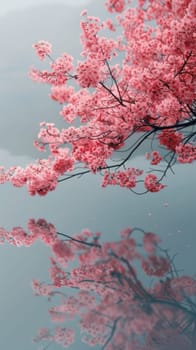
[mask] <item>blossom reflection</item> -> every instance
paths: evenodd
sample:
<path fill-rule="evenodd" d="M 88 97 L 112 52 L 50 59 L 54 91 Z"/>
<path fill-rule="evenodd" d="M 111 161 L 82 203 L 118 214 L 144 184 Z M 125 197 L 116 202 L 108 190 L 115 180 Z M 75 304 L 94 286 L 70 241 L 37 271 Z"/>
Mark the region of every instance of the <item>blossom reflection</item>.
<path fill-rule="evenodd" d="M 75 341 L 75 330 L 70 327 L 70 320 L 78 318 L 83 342 L 91 346 L 98 346 L 102 349 L 111 350 L 143 350 L 158 349 L 162 350 L 187 349 L 193 350 L 195 341 L 196 325 L 196 280 L 191 276 L 179 274 L 173 259 L 161 245 L 161 240 L 157 234 L 137 228 L 127 228 L 121 232 L 117 241 L 104 242 L 101 234 L 85 230 L 70 237 L 67 233 L 58 232 L 54 226 L 43 219 L 36 220 L 30 219 L 28 225 L 29 233 L 18 227 L 8 231 L 1 229 L 1 242 L 8 242 L 16 246 L 28 246 L 33 244 L 37 239 L 41 239 L 44 243 L 50 247 L 52 252 L 49 284 L 43 283 L 38 280 L 33 280 L 32 285 L 35 295 L 44 296 L 53 301 L 55 305 L 49 309 L 51 320 L 59 325 L 51 330 L 44 328 L 40 329 L 35 341 L 46 343 L 46 346 L 55 342 L 66 348 Z"/>

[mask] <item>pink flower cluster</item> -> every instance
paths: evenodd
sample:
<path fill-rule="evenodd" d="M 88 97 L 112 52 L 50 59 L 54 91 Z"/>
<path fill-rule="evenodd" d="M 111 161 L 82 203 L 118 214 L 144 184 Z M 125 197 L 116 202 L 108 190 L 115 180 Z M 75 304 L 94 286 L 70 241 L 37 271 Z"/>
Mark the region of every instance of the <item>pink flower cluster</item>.
<path fill-rule="evenodd" d="M 33 280 L 32 281 L 32 288 L 34 292 L 34 293 L 36 296 L 40 295 L 45 296 L 49 296 L 49 297 L 54 295 L 53 289 L 55 288 L 51 285 L 51 286 L 40 282 L 39 280 L 35 279 Z"/>
<path fill-rule="evenodd" d="M 178 131 L 170 130 L 164 130 L 158 135 L 158 139 L 160 143 L 160 145 L 163 145 L 168 149 L 175 152 L 176 148 L 182 141 L 183 137 L 182 133 L 176 132 Z"/>
<path fill-rule="evenodd" d="M 151 160 L 150 164 L 152 165 L 156 165 L 160 163 L 162 159 L 162 157 L 158 151 L 152 151 L 151 154 L 149 153 L 146 154 L 146 159 L 151 159 Z"/>
<path fill-rule="evenodd" d="M 109 12 L 113 12 L 120 13 L 124 10 L 125 6 L 125 1 L 123 0 L 107 0 L 105 4 L 108 11 Z"/>
<path fill-rule="evenodd" d="M 191 163 L 196 160 L 196 146 L 192 144 L 189 143 L 185 144 L 180 143 L 180 144 L 176 147 L 177 159 L 180 163 Z"/>
<path fill-rule="evenodd" d="M 76 71 L 78 83 L 82 88 L 86 88 L 92 87 L 96 88 L 97 87 L 100 80 L 100 64 L 95 60 L 88 60 L 90 61 L 80 62 L 78 63 Z"/>
<path fill-rule="evenodd" d="M 158 179 L 156 175 L 152 174 L 148 174 L 145 178 L 144 183 L 144 185 L 147 190 L 151 192 L 157 192 L 164 188 L 166 186 L 158 182 Z"/>
<path fill-rule="evenodd" d="M 165 275 L 169 270 L 170 269 L 170 265 L 166 258 L 154 256 L 149 256 L 147 259 L 142 261 L 142 267 L 146 274 L 150 276 L 154 276 L 161 277 Z"/>
<path fill-rule="evenodd" d="M 40 59 L 40 60 L 44 60 L 45 58 L 51 54 L 52 50 L 51 51 L 52 46 L 49 42 L 42 40 L 37 43 L 33 44 L 32 48 L 33 47 L 35 49 L 36 53 Z"/>
<path fill-rule="evenodd" d="M 66 103 L 64 102 L 69 102 L 70 99 L 74 92 L 74 90 L 72 86 L 68 86 L 70 87 L 63 85 L 59 85 L 55 86 L 52 86 L 51 91 L 51 96 L 50 94 L 51 99 L 60 103 L 61 104 Z"/>
<path fill-rule="evenodd" d="M 106 187 L 108 185 L 118 185 L 122 187 L 130 188 L 134 188 L 136 186 L 137 178 L 137 177 L 142 175 L 143 174 L 143 170 L 138 169 L 134 168 L 130 168 L 123 171 L 117 171 L 114 173 L 110 173 L 109 171 L 105 171 L 104 176 L 102 182 L 102 187 Z"/>
<path fill-rule="evenodd" d="M 54 331 L 53 340 L 59 344 L 64 348 L 66 348 L 68 347 L 74 342 L 75 334 L 73 329 L 68 328 L 57 327 Z"/>
<path fill-rule="evenodd" d="M 159 236 L 153 233 L 149 232 L 147 234 L 146 232 L 143 238 L 143 246 L 145 251 L 149 254 L 154 254 L 156 251 L 158 243 L 160 243 L 160 238 L 158 237 Z"/>
<path fill-rule="evenodd" d="M 31 67 L 29 74 L 29 75 L 31 79 L 37 82 L 46 83 L 55 86 L 63 85 L 64 84 L 68 81 L 70 72 L 73 68 L 73 60 L 72 56 L 71 56 L 66 53 L 65 53 L 61 55 L 61 56 L 51 63 L 51 71 L 45 71 L 47 70 L 41 71 Z"/>

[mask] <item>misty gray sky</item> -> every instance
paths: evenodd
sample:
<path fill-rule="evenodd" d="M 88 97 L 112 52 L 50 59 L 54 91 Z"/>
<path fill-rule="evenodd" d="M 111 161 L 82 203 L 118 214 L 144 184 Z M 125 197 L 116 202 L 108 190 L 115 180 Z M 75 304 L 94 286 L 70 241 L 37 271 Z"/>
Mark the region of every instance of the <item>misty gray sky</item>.
<path fill-rule="evenodd" d="M 75 7 L 79 7 L 88 5 L 93 0 L 6 0 L 6 2 L 1 2 L 0 5 L 0 15 L 4 15 L 9 13 L 10 12 L 27 9 L 27 8 L 32 6 L 44 4 L 45 6 L 49 4 L 55 4 L 60 3 L 68 6 Z"/>
<path fill-rule="evenodd" d="M 26 190 L 14 188 L 9 185 L 0 186 L 1 209 L 0 214 L 0 226 L 9 229 L 15 226 L 26 227 L 29 218 L 43 218 L 56 225 L 58 230 L 70 234 L 78 232 L 87 227 L 93 231 L 102 231 L 108 240 L 116 239 L 119 231 L 126 227 L 140 227 L 146 230 L 160 234 L 166 247 L 170 248 L 171 254 L 178 253 L 176 260 L 177 266 L 189 275 L 195 273 L 195 178 L 196 164 L 184 166 L 180 164 L 174 168 L 176 174 L 168 176 L 163 182 L 167 184 L 167 188 L 158 194 L 150 194 L 143 196 L 136 196 L 127 190 L 116 187 L 109 187 L 103 190 L 100 186 L 100 178 L 95 176 L 88 176 L 68 182 L 60 184 L 55 192 L 51 192 L 47 197 L 29 197 Z M 45 39 L 52 43 L 56 55 L 66 52 L 70 53 L 78 59 L 80 51 L 79 28 L 80 12 L 83 7 L 88 7 L 90 13 L 97 16 L 103 15 L 103 1 L 67 0 L 60 1 L 52 0 L 9 0 L 0 2 L 0 38 L 1 46 L 0 69 L 0 120 L 1 124 L 0 133 L 0 166 L 24 165 L 39 157 L 39 153 L 33 148 L 33 141 L 39 129 L 39 123 L 44 120 L 56 122 L 63 125 L 59 112 L 60 107 L 48 98 L 49 87 L 32 82 L 28 77 L 29 66 L 40 64 L 32 48 L 34 41 Z M 50 305 L 45 299 L 33 297 L 30 282 L 34 277 L 49 282 L 48 273 L 49 262 L 48 257 L 50 253 L 46 247 L 38 242 L 32 248 L 19 248 L 0 246 L 0 277 L 1 281 L 0 316 L 0 349 L 36 350 L 37 346 L 30 342 L 39 327 L 50 325 L 47 310 Z M 145 166 L 145 161 L 141 156 L 137 156 L 133 161 L 132 165 L 139 168 Z M 75 344 L 72 349 L 88 350 L 85 345 Z M 57 345 L 53 345 L 48 349 L 57 350 L 63 349 Z M 167 202 L 168 206 L 163 205 Z"/>

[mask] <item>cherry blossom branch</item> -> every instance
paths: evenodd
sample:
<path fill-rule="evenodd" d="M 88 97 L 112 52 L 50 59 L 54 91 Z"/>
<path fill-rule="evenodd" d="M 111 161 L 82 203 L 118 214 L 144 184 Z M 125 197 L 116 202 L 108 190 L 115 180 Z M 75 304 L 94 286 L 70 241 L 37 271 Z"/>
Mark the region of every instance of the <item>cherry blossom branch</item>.
<path fill-rule="evenodd" d="M 174 76 L 175 79 L 178 75 L 180 75 L 181 74 L 188 62 L 192 54 L 192 52 L 191 50 L 185 59 L 183 64 L 179 70 L 178 70 Z"/>
<path fill-rule="evenodd" d="M 99 84 L 113 96 L 115 100 L 117 100 L 120 105 L 123 105 L 123 103 L 120 99 L 120 98 L 115 95 L 110 88 L 107 87 L 103 82 L 99 82 Z"/>
<path fill-rule="evenodd" d="M 119 98 L 121 105 L 124 105 L 123 102 L 119 87 L 117 81 L 114 76 L 110 67 L 108 60 L 105 60 L 106 65 L 108 69 L 110 75 L 115 84 L 116 87 L 119 95 Z"/>
<path fill-rule="evenodd" d="M 173 308 L 174 308 L 178 309 L 182 311 L 190 316 L 191 316 L 192 320 L 196 323 L 196 312 L 194 312 L 188 309 L 176 301 L 172 301 L 168 299 L 163 299 L 159 297 L 154 297 L 152 294 L 152 298 L 149 302 L 152 304 L 160 304 L 170 306 Z"/>
<path fill-rule="evenodd" d="M 140 138 L 139 141 L 134 142 L 136 143 L 136 144 L 126 158 L 124 159 L 119 163 L 113 165 L 109 165 L 102 167 L 99 168 L 98 171 L 106 170 L 110 169 L 119 168 L 123 166 L 130 158 L 135 152 L 138 148 L 150 135 L 154 133 L 154 131 L 150 131 Z M 78 172 L 77 173 L 68 175 L 64 178 L 63 179 L 59 179 L 58 182 L 62 182 L 70 179 L 74 177 L 79 176 L 90 173 L 91 172 L 90 169 L 89 170 L 85 170 Z M 132 149 L 132 146 L 131 147 Z"/>
<path fill-rule="evenodd" d="M 59 232 L 57 232 L 57 234 L 63 237 L 65 237 L 69 239 L 71 241 L 75 242 L 88 246 L 92 247 L 101 248 L 101 245 L 97 243 L 92 243 L 76 239 L 77 238 L 74 238 L 67 234 Z"/>
<path fill-rule="evenodd" d="M 106 341 L 102 348 L 102 350 L 104 350 L 108 344 L 109 344 L 112 339 L 114 335 L 116 330 L 117 324 L 121 318 L 122 317 L 119 317 L 115 320 L 114 320 L 112 328 L 110 335 Z"/>

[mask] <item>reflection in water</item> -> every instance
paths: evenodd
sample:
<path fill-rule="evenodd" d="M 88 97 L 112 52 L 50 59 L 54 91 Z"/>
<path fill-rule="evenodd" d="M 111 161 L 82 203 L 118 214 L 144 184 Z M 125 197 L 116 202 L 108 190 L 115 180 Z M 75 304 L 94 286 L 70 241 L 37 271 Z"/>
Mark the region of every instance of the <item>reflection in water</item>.
<path fill-rule="evenodd" d="M 79 318 L 79 323 L 82 333 L 82 341 L 92 346 L 98 346 L 102 349 L 109 350 L 146 350 L 155 349 L 166 350 L 185 349 L 193 350 L 196 339 L 196 281 L 192 276 L 179 274 L 173 258 L 160 244 L 160 239 L 158 235 L 138 228 L 122 230 L 118 241 L 102 242 L 101 234 L 85 230 L 71 237 L 65 233 L 57 232 L 54 226 L 43 219 L 36 220 L 30 219 L 28 225 L 29 234 L 19 227 L 14 228 L 9 232 L 1 227 L 0 238 L 2 243 L 7 242 L 16 246 L 31 246 L 38 238 L 51 248 L 53 255 L 51 259 L 50 276 L 51 280 L 49 285 L 33 279 L 32 285 L 36 295 L 44 296 L 56 303 L 57 295 L 61 298 L 59 303 L 48 310 L 52 321 L 61 325 L 52 330 L 41 328 L 35 341 L 46 342 L 46 346 L 56 342 L 65 348 L 74 343 L 75 331 L 70 326 L 70 320 Z"/>

